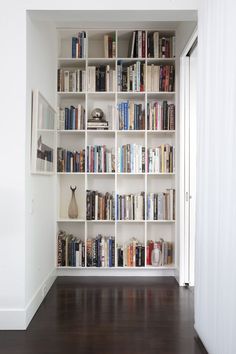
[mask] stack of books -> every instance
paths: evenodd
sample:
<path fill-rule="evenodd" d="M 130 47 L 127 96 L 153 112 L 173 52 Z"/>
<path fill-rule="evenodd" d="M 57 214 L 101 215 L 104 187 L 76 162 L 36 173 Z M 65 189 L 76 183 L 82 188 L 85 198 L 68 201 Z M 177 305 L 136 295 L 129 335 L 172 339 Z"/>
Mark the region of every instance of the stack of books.
<path fill-rule="evenodd" d="M 119 127 L 119 130 L 141 130 L 145 129 L 145 112 L 142 104 L 137 104 L 131 101 L 126 101 L 118 104 Z"/>
<path fill-rule="evenodd" d="M 175 105 L 170 103 L 170 104 L 166 101 L 159 101 L 155 102 L 148 102 L 147 107 L 147 129 L 150 130 L 175 130 Z"/>
<path fill-rule="evenodd" d="M 86 32 L 82 31 L 83 32 L 79 32 L 77 37 L 72 37 L 72 58 L 85 58 L 86 56 Z"/>
<path fill-rule="evenodd" d="M 84 149 L 80 151 L 69 151 L 63 148 L 59 147 L 57 149 L 57 172 L 85 172 L 85 151 Z"/>
<path fill-rule="evenodd" d="M 118 267 L 144 267 L 145 265 L 145 248 L 144 244 L 140 242 L 135 238 L 131 238 L 129 241 L 122 246 L 118 245 L 117 249 L 117 253 Z"/>
<path fill-rule="evenodd" d="M 112 92 L 116 91 L 116 71 L 110 68 L 110 65 L 101 65 L 99 66 L 88 66 L 88 91 L 91 92 Z"/>
<path fill-rule="evenodd" d="M 104 173 L 110 173 L 115 172 L 115 156 L 112 152 L 112 151 L 107 149 L 106 145 L 97 145 L 93 146 L 89 145 L 88 147 L 87 145 L 87 172 Z"/>
<path fill-rule="evenodd" d="M 117 194 L 117 220 L 144 220 L 145 218 L 145 194 L 146 193 L 142 192 L 138 194 L 131 194 L 121 195 Z"/>
<path fill-rule="evenodd" d="M 107 236 L 107 237 L 99 234 L 95 239 L 88 238 L 87 243 L 87 266 L 90 267 L 114 267 L 115 265 L 115 238 L 112 236 Z"/>
<path fill-rule="evenodd" d="M 147 36 L 147 56 L 150 58 L 171 58 L 175 57 L 175 36 L 169 36 L 165 35 L 165 36 L 159 34 L 159 32 L 149 32 Z"/>
<path fill-rule="evenodd" d="M 158 241 L 148 240 L 147 242 L 146 253 L 147 261 L 146 259 L 147 265 L 151 265 L 162 266 L 172 264 L 173 260 L 172 249 L 173 249 L 172 244 L 171 242 L 163 241 L 165 240 L 161 239 Z M 153 260 L 152 253 L 154 248 L 158 248 L 160 252 L 160 255 L 158 264 L 153 264 Z"/>
<path fill-rule="evenodd" d="M 115 34 L 113 34 L 113 36 L 108 35 L 104 35 L 104 57 L 107 58 L 115 58 L 116 56 L 116 47 Z"/>
<path fill-rule="evenodd" d="M 109 125 L 108 121 L 104 118 L 98 118 L 92 117 L 88 119 L 87 125 L 87 129 L 90 130 L 107 130 L 109 129 Z"/>
<path fill-rule="evenodd" d="M 73 70 L 58 69 L 57 82 L 57 88 L 58 92 L 84 92 L 86 88 L 86 71 L 81 69 Z"/>
<path fill-rule="evenodd" d="M 174 65 L 156 65 L 152 64 L 147 66 L 147 91 L 150 92 L 170 92 L 174 91 L 175 76 Z"/>
<path fill-rule="evenodd" d="M 144 62 L 137 61 L 136 63 L 128 64 L 129 63 L 124 63 L 121 61 L 119 61 L 117 67 L 117 85 L 118 91 L 131 92 L 143 92 L 145 89 L 144 74 L 145 76 L 145 66 Z"/>
<path fill-rule="evenodd" d="M 86 193 L 86 216 L 87 220 L 114 220 L 115 218 L 115 195 L 113 192 L 112 194 L 108 192 L 104 194 L 97 191 L 87 190 Z"/>
<path fill-rule="evenodd" d="M 133 144 L 127 144 L 120 147 L 118 147 L 117 162 L 118 172 L 121 173 L 144 173 L 145 171 L 145 147 L 141 145 Z"/>
<path fill-rule="evenodd" d="M 137 30 L 139 31 L 133 31 L 132 35 L 131 35 L 129 44 L 128 53 L 128 57 L 133 58 L 145 58 L 146 49 L 146 35 L 145 31 Z"/>
<path fill-rule="evenodd" d="M 79 103 L 77 107 L 72 106 L 58 109 L 58 130 L 84 130 L 85 128 L 85 111 L 84 107 L 80 104 Z"/>
<path fill-rule="evenodd" d="M 158 147 L 154 148 L 149 148 L 147 152 L 148 161 L 147 162 L 147 172 L 152 173 L 174 173 L 175 171 L 175 147 L 168 144 L 163 144 Z"/>
<path fill-rule="evenodd" d="M 58 254 L 57 261 L 58 267 L 62 267 L 66 266 L 73 267 L 84 267 L 85 265 L 85 246 L 84 241 L 83 241 L 79 238 L 71 234 L 69 234 L 64 231 L 59 231 L 58 238 Z"/>
<path fill-rule="evenodd" d="M 161 193 L 162 192 L 156 193 L 148 193 L 147 196 L 147 220 L 175 220 L 175 189 L 167 189 L 165 192 Z"/>

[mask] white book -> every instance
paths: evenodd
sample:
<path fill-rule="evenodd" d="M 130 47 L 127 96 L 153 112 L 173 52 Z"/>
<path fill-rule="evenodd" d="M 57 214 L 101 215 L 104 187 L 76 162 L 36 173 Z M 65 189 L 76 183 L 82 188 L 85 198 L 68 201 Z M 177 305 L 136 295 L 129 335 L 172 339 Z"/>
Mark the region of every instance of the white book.
<path fill-rule="evenodd" d="M 72 72 L 72 92 L 76 92 L 77 90 L 77 81 L 78 81 L 76 77 L 76 75 L 77 77 L 76 72 Z"/>
<path fill-rule="evenodd" d="M 110 89 L 110 67 L 108 64 L 106 67 L 106 83 L 105 87 L 106 91 L 108 91 L 109 93 Z"/>
<path fill-rule="evenodd" d="M 149 64 L 147 67 L 147 81 L 146 79 L 147 83 L 147 91 L 150 92 L 151 90 L 151 67 Z"/>
<path fill-rule="evenodd" d="M 138 210 L 137 220 L 142 220 L 143 218 L 143 197 L 142 195 L 138 195 L 138 208 L 137 212 Z"/>
<path fill-rule="evenodd" d="M 95 197 L 95 220 L 99 219 L 98 218 L 98 194 L 96 194 Z"/>
<path fill-rule="evenodd" d="M 139 30 L 138 33 L 138 57 L 141 58 L 142 56 L 142 31 Z"/>
<path fill-rule="evenodd" d="M 104 57 L 107 58 L 109 57 L 108 49 L 108 45 L 109 37 L 108 35 L 104 35 Z"/>
<path fill-rule="evenodd" d="M 159 32 L 154 32 L 153 40 L 154 44 L 154 56 L 155 58 L 159 58 Z"/>
<path fill-rule="evenodd" d="M 64 71 L 64 90 L 65 92 L 69 92 L 69 71 Z"/>

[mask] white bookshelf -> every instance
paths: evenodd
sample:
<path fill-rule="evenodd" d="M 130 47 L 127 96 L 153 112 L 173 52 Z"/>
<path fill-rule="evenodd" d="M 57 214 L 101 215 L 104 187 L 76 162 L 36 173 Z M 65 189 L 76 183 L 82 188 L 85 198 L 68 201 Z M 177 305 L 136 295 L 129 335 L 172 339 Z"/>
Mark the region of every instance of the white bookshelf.
<path fill-rule="evenodd" d="M 88 172 L 72 173 L 57 173 L 57 230 L 64 230 L 80 237 L 85 243 L 85 267 L 58 267 L 59 274 L 64 275 L 80 270 L 78 274 L 85 271 L 108 275 L 114 272 L 121 275 L 125 270 L 135 274 L 139 271 L 156 272 L 153 274 L 168 275 L 173 275 L 176 268 L 176 232 L 178 220 L 86 220 L 86 189 L 96 190 L 100 192 L 131 193 L 145 192 L 145 196 L 150 192 L 162 192 L 169 188 L 176 188 L 177 156 L 175 156 L 175 173 L 117 173 L 117 149 L 119 145 L 136 142 L 144 144 L 146 151 L 148 147 L 158 146 L 163 143 L 167 143 L 177 146 L 176 130 L 147 130 L 147 103 L 158 100 L 167 100 L 171 103 L 175 103 L 175 92 L 147 92 L 146 87 L 144 92 L 88 92 L 86 88 L 85 92 L 60 92 L 56 91 L 58 107 L 64 107 L 81 103 L 85 107 L 86 122 L 93 108 L 99 107 L 107 114 L 108 105 L 112 104 L 116 107 L 118 103 L 128 99 L 138 103 L 142 103 L 145 109 L 145 130 L 118 130 L 116 125 L 114 130 L 109 125 L 109 130 L 57 130 L 57 146 L 73 150 L 85 148 L 85 159 L 87 153 L 86 149 L 87 145 L 104 144 L 115 151 L 116 169 L 114 173 L 92 173 Z M 58 49 L 57 68 L 82 68 L 87 71 L 89 65 L 110 64 L 117 71 L 117 65 L 120 60 L 131 63 L 139 60 L 146 64 L 175 64 L 175 58 L 127 58 L 128 43 L 132 30 L 93 30 L 86 30 L 87 42 L 86 54 L 85 58 L 71 58 L 71 38 L 76 35 L 82 29 L 58 29 Z M 118 267 L 116 248 L 115 252 L 115 267 L 109 268 L 87 267 L 86 239 L 91 237 L 95 238 L 98 233 L 105 235 L 111 235 L 115 237 L 115 245 L 121 244 L 134 236 L 145 245 L 145 267 Z M 161 237 L 173 244 L 173 264 L 157 267 L 146 265 L 146 246 L 148 240 L 158 241 Z M 77 185 L 76 197 L 79 208 L 79 219 L 68 219 L 67 210 L 71 195 L 70 185 Z M 104 48 L 103 35 L 113 33 L 116 38 L 116 58 L 104 58 Z M 174 35 L 174 31 L 161 31 L 160 32 Z M 146 33 L 146 47 L 147 43 L 147 28 Z M 145 202 L 145 216 L 147 206 Z M 176 114 L 176 127 L 178 127 Z"/>

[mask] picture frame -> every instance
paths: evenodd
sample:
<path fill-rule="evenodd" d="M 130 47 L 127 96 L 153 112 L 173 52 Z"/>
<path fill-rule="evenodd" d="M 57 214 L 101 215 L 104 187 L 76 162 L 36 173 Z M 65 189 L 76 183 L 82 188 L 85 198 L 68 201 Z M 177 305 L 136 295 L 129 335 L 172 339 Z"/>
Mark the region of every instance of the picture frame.
<path fill-rule="evenodd" d="M 32 91 L 32 119 L 31 142 L 31 173 L 35 174 L 50 175 L 55 174 L 56 162 L 56 131 L 55 127 L 56 123 L 56 112 L 55 110 L 41 93 L 38 89 Z"/>

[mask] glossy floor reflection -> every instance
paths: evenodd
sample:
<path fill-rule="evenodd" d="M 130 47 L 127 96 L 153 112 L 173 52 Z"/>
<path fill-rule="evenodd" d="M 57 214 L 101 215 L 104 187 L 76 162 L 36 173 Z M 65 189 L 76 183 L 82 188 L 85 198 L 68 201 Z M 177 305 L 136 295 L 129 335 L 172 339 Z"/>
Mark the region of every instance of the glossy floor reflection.
<path fill-rule="evenodd" d="M 0 354 L 72 354 L 76 353 L 85 354 L 174 354 L 193 354 L 204 353 L 195 338 L 196 334 L 193 327 L 193 290 L 179 288 L 174 278 L 112 277 L 62 277 L 57 279 L 49 293 L 26 331 L 0 331 Z"/>

